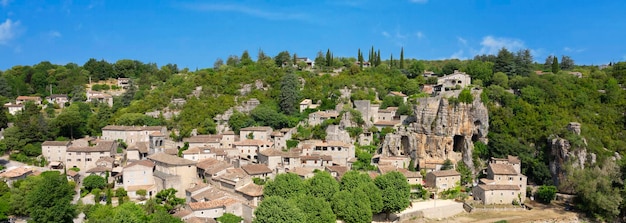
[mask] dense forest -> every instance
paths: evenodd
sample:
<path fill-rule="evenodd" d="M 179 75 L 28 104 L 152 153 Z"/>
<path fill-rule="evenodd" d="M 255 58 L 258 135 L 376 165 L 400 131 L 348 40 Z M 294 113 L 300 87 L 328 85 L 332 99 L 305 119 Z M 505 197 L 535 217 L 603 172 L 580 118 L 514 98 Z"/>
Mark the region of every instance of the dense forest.
<path fill-rule="evenodd" d="M 380 50 L 372 48 L 366 61 L 361 50 L 357 51 L 356 57 L 335 57 L 331 51 L 319 52 L 315 58 L 315 67 L 310 69 L 298 59 L 297 54 L 284 51 L 271 58 L 260 50 L 255 62 L 246 50 L 240 56 L 232 55 L 225 61 L 218 59 L 213 67 L 192 71 L 170 64 L 160 67 L 155 64 L 123 59 L 113 63 L 102 60 L 91 59 L 81 66 L 77 64 L 55 65 L 45 61 L 32 66 L 19 66 L 0 72 L 0 101 L 7 103 L 22 95 L 35 95 L 43 97 L 53 94 L 67 94 L 72 102 L 68 108 L 60 109 L 54 106 L 27 104 L 23 112 L 13 116 L 6 113 L 0 117 L 0 127 L 14 126 L 4 129 L 4 139 L 0 141 L 0 150 L 11 153 L 11 158 L 23 162 L 46 162 L 37 158 L 41 153 L 41 142 L 55 139 L 60 140 L 101 135 L 101 128 L 109 124 L 130 125 L 166 125 L 173 132 L 172 137 L 177 140 L 190 135 L 193 129 L 202 134 L 215 133 L 218 124 L 227 124 L 234 129 L 255 125 L 268 125 L 275 128 L 294 127 L 313 110 L 307 110 L 301 113 L 295 108 L 301 99 L 308 98 L 321 103 L 320 110 L 334 108 L 340 101 L 340 88 L 352 88 L 352 100 L 367 99 L 388 105 L 405 106 L 406 112 L 410 113 L 410 107 L 386 97 L 376 98 L 392 91 L 401 91 L 412 98 L 423 97 L 419 86 L 436 81 L 421 74 L 427 70 L 442 75 L 458 70 L 468 73 L 472 78 L 473 85 L 483 89 L 482 100 L 488 107 L 490 126 L 487 145 L 476 143 L 475 153 L 478 160 L 509 155 L 520 155 L 524 174 L 535 184 L 552 184 L 548 164 L 551 158 L 549 139 L 559 135 L 597 155 L 597 162 L 580 170 L 570 170 L 575 192 L 585 205 L 578 208 L 600 219 L 610 220 L 626 214 L 625 159 L 613 161 L 616 153 L 626 156 L 626 61 L 604 67 L 576 65 L 569 56 L 546 58 L 545 63 L 537 63 L 528 49 L 512 52 L 502 48 L 497 55 L 479 55 L 470 60 L 444 60 L 430 61 L 405 59 L 403 49 L 398 59 L 381 60 Z M 113 106 L 84 102 L 88 84 L 120 77 L 132 79 L 131 87 L 115 98 Z M 257 98 L 262 104 L 248 114 L 234 112 L 228 123 L 216 123 L 214 117 L 251 98 Z M 299 129 L 298 134 L 313 138 L 324 138 L 323 129 Z M 570 121 L 582 123 L 582 136 L 571 135 L 565 128 Z M 145 112 L 179 111 L 169 120 L 162 115 L 155 118 Z M 251 87 L 248 92 L 241 90 L 247 85 L 255 86 L 256 81 L 263 83 L 261 88 Z M 185 105 L 172 104 L 171 99 L 186 98 Z M 97 88 L 104 90 L 116 88 L 100 84 Z M 367 60 L 372 67 L 364 67 Z M 200 85 L 200 92 L 195 92 Z"/>

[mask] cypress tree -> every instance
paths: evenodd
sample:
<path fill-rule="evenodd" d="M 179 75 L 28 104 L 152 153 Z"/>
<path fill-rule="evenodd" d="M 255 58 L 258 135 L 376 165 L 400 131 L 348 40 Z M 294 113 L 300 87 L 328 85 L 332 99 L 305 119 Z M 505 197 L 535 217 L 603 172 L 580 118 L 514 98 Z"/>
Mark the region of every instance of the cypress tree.
<path fill-rule="evenodd" d="M 363 67 L 363 56 L 361 50 L 360 52 L 360 47 L 358 50 L 358 59 L 361 70 Z"/>
<path fill-rule="evenodd" d="M 390 59 L 390 67 L 393 68 L 394 66 L 393 54 L 391 54 Z"/>
<path fill-rule="evenodd" d="M 552 67 L 552 72 L 555 74 L 559 72 L 559 64 L 558 59 L 555 55 L 553 58 Z"/>
<path fill-rule="evenodd" d="M 380 49 L 379 49 L 377 54 L 376 63 L 377 63 L 376 66 L 379 66 L 381 62 L 380 53 Z"/>
<path fill-rule="evenodd" d="M 327 49 L 326 56 L 326 66 L 330 67 L 332 64 L 332 59 L 331 54 L 329 49 Z"/>
<path fill-rule="evenodd" d="M 404 51 L 402 46 L 400 56 L 400 69 L 403 69 L 404 67 Z"/>

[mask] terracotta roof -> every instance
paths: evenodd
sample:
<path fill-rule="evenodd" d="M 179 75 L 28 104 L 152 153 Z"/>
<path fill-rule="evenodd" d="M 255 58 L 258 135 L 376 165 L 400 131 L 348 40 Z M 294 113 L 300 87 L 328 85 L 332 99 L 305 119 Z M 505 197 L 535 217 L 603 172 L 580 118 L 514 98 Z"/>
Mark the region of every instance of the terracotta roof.
<path fill-rule="evenodd" d="M 194 165 L 197 163 L 196 162 L 175 156 L 166 154 L 164 153 L 157 153 L 147 157 L 148 159 L 163 163 L 169 164 L 172 165 Z"/>
<path fill-rule="evenodd" d="M 235 135 L 235 132 L 233 131 L 227 131 L 222 134 L 224 135 Z"/>
<path fill-rule="evenodd" d="M 152 131 L 150 132 L 156 131 L 160 131 L 165 127 L 163 126 L 130 126 L 112 125 L 108 125 L 101 129 L 104 131 L 104 130 L 115 131 Z"/>
<path fill-rule="evenodd" d="M 274 131 L 269 135 L 276 137 L 281 137 L 285 135 L 281 132 L 279 131 Z"/>
<path fill-rule="evenodd" d="M 129 191 L 136 191 L 144 189 L 142 190 L 148 190 L 156 186 L 152 185 L 134 185 L 132 186 L 128 186 L 127 189 Z"/>
<path fill-rule="evenodd" d="M 317 115 L 321 117 L 331 118 L 335 118 L 339 116 L 339 113 L 335 111 L 318 111 L 310 114 L 312 114 Z"/>
<path fill-rule="evenodd" d="M 166 136 L 164 134 L 159 131 L 155 131 L 155 132 L 150 133 L 150 136 L 155 136 L 159 137 L 162 136 Z"/>
<path fill-rule="evenodd" d="M 181 218 L 185 217 L 193 213 L 193 212 L 189 210 L 184 209 L 182 210 L 181 210 L 171 215 L 175 217 Z"/>
<path fill-rule="evenodd" d="M 311 154 L 313 155 L 305 156 L 300 156 L 301 160 L 319 160 L 328 161 L 332 161 L 332 156 L 326 155 L 321 155 L 321 156 L 317 154 Z"/>
<path fill-rule="evenodd" d="M 296 167 L 287 171 L 287 172 L 294 173 L 302 177 L 306 177 L 308 175 L 312 175 L 315 169 L 316 168 L 304 167 Z"/>
<path fill-rule="evenodd" d="M 98 163 L 103 162 L 107 162 L 113 164 L 115 162 L 115 158 L 111 157 L 101 157 L 95 162 Z"/>
<path fill-rule="evenodd" d="M 213 158 L 207 158 L 202 160 L 201 160 L 196 163 L 196 167 L 200 168 L 201 169 L 206 169 L 210 167 L 218 164 L 223 162 Z"/>
<path fill-rule="evenodd" d="M 194 136 L 187 138 L 183 139 L 184 142 L 195 143 L 208 143 L 212 142 L 214 143 L 218 143 L 221 141 L 222 137 L 222 135 L 196 135 L 198 136 Z"/>
<path fill-rule="evenodd" d="M 198 191 L 207 187 L 211 187 L 207 184 L 203 183 L 199 183 L 194 186 L 194 187 L 186 189 L 186 191 L 192 193 Z"/>
<path fill-rule="evenodd" d="M 206 152 L 206 153 L 210 153 L 212 149 L 212 147 L 195 147 L 188 149 L 182 152 L 182 154 L 205 154 L 205 151 L 205 150 L 209 150 L 209 152 Z"/>
<path fill-rule="evenodd" d="M 257 185 L 253 183 L 249 183 L 235 190 L 243 194 L 254 197 L 262 196 L 263 194 L 263 186 Z"/>
<path fill-rule="evenodd" d="M 521 164 L 521 162 L 519 158 L 520 157 L 508 155 L 507 158 L 509 162 L 509 163 L 514 164 Z"/>
<path fill-rule="evenodd" d="M 102 166 L 97 166 L 95 167 L 90 169 L 85 172 L 90 173 L 98 173 L 107 172 L 107 171 L 111 172 L 112 169 L 108 167 Z"/>
<path fill-rule="evenodd" d="M 398 168 L 397 171 L 404 175 L 407 178 L 422 178 L 422 174 L 421 176 L 420 172 L 413 172 L 403 168 Z"/>
<path fill-rule="evenodd" d="M 388 94 L 390 94 L 396 96 L 404 97 L 408 96 L 402 93 L 403 92 L 392 91 Z"/>
<path fill-rule="evenodd" d="M 261 140 L 250 139 L 246 139 L 241 141 L 232 143 L 237 146 L 259 146 L 264 145 L 271 146 L 273 143 L 271 141 Z"/>
<path fill-rule="evenodd" d="M 485 184 L 491 184 L 495 182 L 494 180 L 486 178 L 481 178 L 479 181 L 480 183 Z"/>
<path fill-rule="evenodd" d="M 170 155 L 177 156 L 178 152 L 178 150 L 174 148 L 168 148 L 170 149 L 165 149 L 163 153 Z"/>
<path fill-rule="evenodd" d="M 517 185 L 491 185 L 481 184 L 477 186 L 485 191 L 498 190 L 520 190 L 519 186 Z"/>
<path fill-rule="evenodd" d="M 255 175 L 267 173 L 271 173 L 273 172 L 269 167 L 264 164 L 249 164 L 251 165 L 247 165 L 240 167 L 249 175 Z"/>
<path fill-rule="evenodd" d="M 204 202 L 193 202 L 189 203 L 190 208 L 194 211 L 198 210 L 202 210 L 218 208 L 224 208 L 233 204 L 238 203 L 238 201 L 234 199 L 230 198 L 226 198 L 222 199 Z"/>
<path fill-rule="evenodd" d="M 67 176 L 74 177 L 78 175 L 79 173 L 75 171 L 71 170 L 67 170 L 66 172 Z"/>
<path fill-rule="evenodd" d="M 390 172 L 397 171 L 397 167 L 396 167 L 392 165 L 378 165 L 378 169 L 381 174 L 385 174 Z"/>
<path fill-rule="evenodd" d="M 235 183 L 239 180 L 250 176 L 241 168 L 230 168 L 225 171 L 227 172 L 219 176 L 219 180 L 223 182 L 225 182 L 231 184 Z"/>
<path fill-rule="evenodd" d="M 111 152 L 116 144 L 114 141 L 107 141 L 102 140 L 98 141 L 96 146 L 71 146 L 67 148 L 67 152 Z"/>
<path fill-rule="evenodd" d="M 148 146 L 148 142 L 139 142 L 130 146 L 127 150 L 133 151 L 134 150 L 139 151 L 141 153 L 148 153 L 149 151 Z"/>
<path fill-rule="evenodd" d="M 338 176 L 341 177 L 349 170 L 347 166 L 327 166 L 324 168 L 330 172 L 337 172 Z"/>
<path fill-rule="evenodd" d="M 317 141 L 315 144 L 315 146 L 325 146 L 342 147 L 349 147 L 352 145 L 339 141 L 329 140 L 327 141 Z"/>
<path fill-rule="evenodd" d="M 494 175 L 518 175 L 517 171 L 514 169 L 512 165 L 508 164 L 502 164 L 494 163 L 490 163 L 488 168 L 492 171 Z"/>
<path fill-rule="evenodd" d="M 216 174 L 229 168 L 233 167 L 232 165 L 225 162 L 220 161 L 220 162 L 214 165 L 199 167 L 200 168 L 205 170 L 205 174 L 212 175 Z"/>
<path fill-rule="evenodd" d="M 42 144 L 42 146 L 67 146 L 71 144 L 71 142 L 69 141 L 44 141 Z"/>
<path fill-rule="evenodd" d="M 248 127 L 240 129 L 240 131 L 270 131 L 274 130 L 270 127 L 266 126 L 257 126 L 253 127 Z"/>
<path fill-rule="evenodd" d="M 0 177 L 7 178 L 13 178 L 20 177 L 24 175 L 29 174 L 33 172 L 33 169 L 29 167 L 21 166 L 22 167 L 17 167 L 6 171 L 6 172 L 0 174 Z"/>
<path fill-rule="evenodd" d="M 138 160 L 140 161 L 135 161 L 131 163 L 124 167 L 124 168 L 128 168 L 139 165 L 151 168 L 155 166 L 155 165 L 152 161 L 148 160 Z"/>
<path fill-rule="evenodd" d="M 212 188 L 214 187 L 209 187 L 209 188 L 197 194 L 192 196 L 192 201 L 197 201 L 216 200 L 221 199 L 229 196 L 224 192 L 218 189 Z"/>
<path fill-rule="evenodd" d="M 276 149 L 267 149 L 259 152 L 259 154 L 269 157 L 274 156 L 281 156 L 285 153 L 284 152 Z"/>
<path fill-rule="evenodd" d="M 399 120 L 387 121 L 380 120 L 380 121 L 375 122 L 374 125 L 383 126 L 394 126 L 400 124 L 400 121 Z"/>
<path fill-rule="evenodd" d="M 41 100 L 41 98 L 37 96 L 19 96 L 15 99 L 18 100 Z"/>
<path fill-rule="evenodd" d="M 444 170 L 429 172 L 429 174 L 432 174 L 437 177 L 455 176 L 460 176 L 460 173 L 453 169 L 449 170 Z"/>

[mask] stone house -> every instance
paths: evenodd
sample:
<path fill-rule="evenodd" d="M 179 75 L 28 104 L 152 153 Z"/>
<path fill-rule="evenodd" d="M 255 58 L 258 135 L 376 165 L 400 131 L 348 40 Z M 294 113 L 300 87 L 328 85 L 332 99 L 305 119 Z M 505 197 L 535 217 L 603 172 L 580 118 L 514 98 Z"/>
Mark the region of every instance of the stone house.
<path fill-rule="evenodd" d="M 460 72 L 456 69 L 453 74 L 451 74 L 441 77 L 438 78 L 437 85 L 440 86 L 441 90 L 443 91 L 447 91 L 446 89 L 451 90 L 449 89 L 454 89 L 458 86 L 462 89 L 471 84 L 471 77 L 467 74 L 464 72 Z"/>
<path fill-rule="evenodd" d="M 329 172 L 333 177 L 339 180 L 344 174 L 350 170 L 348 167 L 344 166 L 326 166 L 325 169 L 325 171 Z"/>
<path fill-rule="evenodd" d="M 473 188 L 474 199 L 480 201 L 484 204 L 511 204 L 514 200 L 521 203 L 525 202 L 527 182 L 527 177 L 520 173 L 521 169 L 519 158 L 514 156 L 508 156 L 506 159 L 492 158 L 487 169 L 487 177 L 479 180 L 479 186 Z"/>
<path fill-rule="evenodd" d="M 271 134 L 273 130 L 271 127 L 263 126 L 258 126 L 256 127 L 249 127 L 240 129 L 240 133 L 239 134 L 240 140 L 248 139 L 261 140 L 269 140 Z"/>
<path fill-rule="evenodd" d="M 41 105 L 42 100 L 40 97 L 36 96 L 18 96 L 16 99 L 15 104 L 24 104 L 28 102 L 32 102 L 36 105 Z"/>
<path fill-rule="evenodd" d="M 365 122 L 366 126 L 371 126 L 375 122 L 378 120 L 378 111 L 380 106 L 381 105 L 372 103 L 368 100 L 355 100 L 354 102 L 354 106 L 356 110 L 360 112 L 362 116 L 362 118 Z"/>
<path fill-rule="evenodd" d="M 226 172 L 213 179 L 218 180 L 220 188 L 231 192 L 235 192 L 235 189 L 242 187 L 247 184 L 252 182 L 252 178 L 241 168 L 230 168 L 225 171 Z"/>
<path fill-rule="evenodd" d="M 249 203 L 251 205 L 257 207 L 263 195 L 263 186 L 257 185 L 253 183 L 249 183 L 245 185 L 236 189 L 236 192 L 242 195 Z"/>
<path fill-rule="evenodd" d="M 386 109 L 382 109 L 378 110 L 378 117 L 377 121 L 392 121 L 399 120 L 399 117 L 396 117 L 396 113 L 398 109 L 398 107 L 387 107 Z"/>
<path fill-rule="evenodd" d="M 45 159 L 49 162 L 60 162 L 65 163 L 66 161 L 66 154 L 67 148 L 71 145 L 71 141 L 44 141 L 42 144 L 42 154 Z"/>
<path fill-rule="evenodd" d="M 394 91 L 390 91 L 388 95 L 388 96 L 392 96 L 401 97 L 403 99 L 403 103 L 406 103 L 408 98 L 408 96 L 401 92 Z"/>
<path fill-rule="evenodd" d="M 239 141 L 239 135 L 237 135 L 233 132 L 235 131 L 227 131 L 222 134 L 222 139 L 221 143 L 222 147 L 227 148 L 232 148 L 234 142 Z"/>
<path fill-rule="evenodd" d="M 295 167 L 297 168 L 290 169 L 286 172 L 291 173 L 293 173 L 299 176 L 303 179 L 307 179 L 311 178 L 315 175 L 314 171 L 317 170 L 319 170 L 319 168 L 309 167 Z"/>
<path fill-rule="evenodd" d="M 157 193 L 157 187 L 156 189 L 153 173 L 155 165 L 152 161 L 148 160 L 139 160 L 131 163 L 124 167 L 122 176 L 123 188 L 127 191 L 130 198 L 138 198 L 137 191 L 142 190 L 146 190 L 147 194 L 147 197 L 151 197 Z"/>
<path fill-rule="evenodd" d="M 185 189 L 193 186 L 193 184 L 197 179 L 197 173 L 196 162 L 175 156 L 162 153 L 157 153 L 147 157 L 147 159 L 153 161 L 155 165 L 154 176 L 156 186 L 158 190 L 161 190 L 169 188 L 174 188 L 179 192 L 175 195 L 182 198 L 185 194 Z"/>
<path fill-rule="evenodd" d="M 150 142 L 150 135 L 156 132 L 164 135 L 168 132 L 165 126 L 125 126 L 113 125 L 109 125 L 102 128 L 102 134 L 101 139 L 108 140 L 121 140 L 130 146 L 136 143 L 143 142 Z"/>
<path fill-rule="evenodd" d="M 221 148 L 222 146 L 222 135 L 198 135 L 196 136 L 192 136 L 183 140 L 185 142 L 189 144 L 189 148 L 202 147 L 206 147 Z"/>
<path fill-rule="evenodd" d="M 300 112 L 302 112 L 307 109 L 314 109 L 318 107 L 320 105 L 318 104 L 313 104 L 313 101 L 310 99 L 304 99 L 299 105 Z"/>
<path fill-rule="evenodd" d="M 77 167 L 83 170 L 88 170 L 97 166 L 96 161 L 102 157 L 110 157 L 114 154 L 118 144 L 114 141 L 99 140 L 95 146 L 76 146 L 72 145 L 67 148 L 66 153 L 66 167 L 70 168 Z"/>
<path fill-rule="evenodd" d="M 258 156 L 256 155 L 260 152 L 267 149 L 270 149 L 273 145 L 271 141 L 263 140 L 250 139 L 246 139 L 238 142 L 234 142 L 235 149 L 240 152 L 240 157 L 245 158 L 253 162 L 256 162 Z"/>
<path fill-rule="evenodd" d="M 274 176 L 272 169 L 268 168 L 268 166 L 264 164 L 248 164 L 250 165 L 245 165 L 240 167 L 245 171 L 246 174 L 253 178 L 268 179 L 272 179 Z"/>
<path fill-rule="evenodd" d="M 50 104 L 55 104 L 60 105 L 58 106 L 62 108 L 66 105 L 64 104 L 69 102 L 69 99 L 67 95 L 63 94 L 53 94 L 49 96 L 48 96 L 45 98 L 48 102 Z"/>
<path fill-rule="evenodd" d="M 339 115 L 338 111 L 330 110 L 328 111 L 319 111 L 311 113 L 308 116 L 307 122 L 310 126 L 314 126 L 322 124 L 322 123 L 327 120 L 336 119 Z"/>
<path fill-rule="evenodd" d="M 380 166 L 385 165 L 390 165 L 399 168 L 407 168 L 409 167 L 411 158 L 407 156 L 383 156 L 377 155 L 372 158 L 372 163 L 376 164 Z"/>
<path fill-rule="evenodd" d="M 381 174 L 385 174 L 390 172 L 395 171 L 400 173 L 407 178 L 407 182 L 411 185 L 423 185 L 423 180 L 421 174 L 418 172 L 412 172 L 406 169 L 391 165 L 379 165 L 378 168 L 378 172 Z"/>
<path fill-rule="evenodd" d="M 234 166 L 226 162 L 215 159 L 209 158 L 200 161 L 196 164 L 199 178 L 205 179 L 208 182 L 215 182 L 219 175 L 226 173 L 226 170 Z"/>
<path fill-rule="evenodd" d="M 23 179 L 30 175 L 34 172 L 32 167 L 22 166 L 19 167 L 11 168 L 2 173 L 0 173 L 0 179 L 1 179 L 8 184 L 6 185 L 12 186 L 13 182 Z"/>
<path fill-rule="evenodd" d="M 12 104 L 8 103 L 10 104 L 5 104 L 4 107 L 8 109 L 8 111 L 11 115 L 15 115 L 19 112 L 24 110 L 24 105 L 22 104 Z"/>
<path fill-rule="evenodd" d="M 206 218 L 211 218 L 213 219 L 221 217 L 225 213 L 230 213 L 239 216 L 241 215 L 241 206 L 242 204 L 238 201 L 234 199 L 230 198 L 220 199 L 211 201 L 199 202 L 192 202 L 188 204 L 189 209 L 191 209 L 195 217 Z"/>
<path fill-rule="evenodd" d="M 300 155 L 301 165 L 303 167 L 307 167 L 311 168 L 322 169 L 326 166 L 333 166 L 332 162 L 333 160 L 331 156 L 327 155 L 323 155 L 313 154 L 315 155 L 301 156 Z"/>
<path fill-rule="evenodd" d="M 209 158 L 215 158 L 216 154 L 212 152 L 213 147 L 193 147 L 182 152 L 183 158 L 186 159 L 190 160 L 195 161 L 203 160 Z"/>
<path fill-rule="evenodd" d="M 441 192 L 447 189 L 453 188 L 460 183 L 460 177 L 461 179 L 460 173 L 453 169 L 449 170 L 445 170 L 428 172 L 426 175 L 425 184 L 426 187 L 437 189 L 437 193 Z"/>
<path fill-rule="evenodd" d="M 129 79 L 131 78 L 118 78 L 117 81 L 117 86 L 123 89 L 127 89 L 130 85 L 131 80 Z"/>
<path fill-rule="evenodd" d="M 147 142 L 139 142 L 129 146 L 126 150 L 126 159 L 129 160 L 142 160 L 146 158 L 148 156 L 149 152 L 149 143 Z"/>
<path fill-rule="evenodd" d="M 295 132 L 295 128 L 284 128 L 277 131 L 273 131 L 271 135 L 270 134 L 270 139 L 273 143 L 274 148 L 279 149 L 286 149 L 287 147 L 287 140 L 289 140 L 292 138 L 292 134 Z"/>
<path fill-rule="evenodd" d="M 87 98 L 86 102 L 95 102 L 104 103 L 111 107 L 113 106 L 113 97 L 110 95 L 102 92 L 94 91 L 87 91 L 86 94 L 86 98 Z"/>
<path fill-rule="evenodd" d="M 346 143 L 339 141 L 332 141 L 310 140 L 303 143 L 302 150 L 301 154 L 305 156 L 314 155 L 331 156 L 334 164 L 343 166 L 347 166 L 348 162 L 348 159 L 355 157 L 355 152 L 354 145 Z"/>
<path fill-rule="evenodd" d="M 268 167 L 273 170 L 281 168 L 290 169 L 302 166 L 300 165 L 300 153 L 296 151 L 285 152 L 275 149 L 269 149 L 258 152 L 258 163 L 267 165 Z"/>

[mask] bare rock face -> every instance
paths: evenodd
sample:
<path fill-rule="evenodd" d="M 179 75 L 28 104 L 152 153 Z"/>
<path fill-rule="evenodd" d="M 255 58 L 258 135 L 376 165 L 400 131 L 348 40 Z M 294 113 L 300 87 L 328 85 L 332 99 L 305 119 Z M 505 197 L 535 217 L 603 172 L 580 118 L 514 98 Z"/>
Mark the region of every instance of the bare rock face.
<path fill-rule="evenodd" d="M 461 103 L 457 105 L 450 105 L 447 99 L 442 97 L 436 97 L 420 98 L 414 109 L 415 122 L 411 123 L 406 127 L 400 127 L 399 131 L 394 134 L 387 134 L 382 145 L 382 155 L 395 156 L 408 155 L 420 163 L 428 163 L 434 161 L 441 161 L 448 159 L 455 161 L 462 161 L 473 169 L 472 153 L 473 147 L 473 142 L 480 141 L 487 143 L 487 137 L 489 125 L 488 111 L 486 107 L 480 100 L 480 95 L 481 91 L 473 91 L 474 99 L 473 103 L 469 104 Z"/>
<path fill-rule="evenodd" d="M 575 146 L 568 140 L 558 136 L 554 136 L 547 140 L 551 147 L 551 156 L 552 158 L 549 163 L 549 167 L 554 185 L 559 186 L 567 177 L 566 165 L 571 165 L 572 168 L 583 168 L 587 165 L 595 164 L 596 160 L 596 154 L 592 153 L 588 153 L 587 148 L 586 150 L 587 144 L 586 139 L 582 138 L 583 145 Z M 580 131 L 581 123 L 572 122 L 567 125 L 568 130 L 577 136 L 580 136 L 581 129 Z M 567 192 L 567 188 L 560 188 L 560 191 Z"/>

